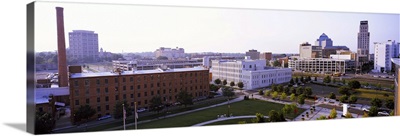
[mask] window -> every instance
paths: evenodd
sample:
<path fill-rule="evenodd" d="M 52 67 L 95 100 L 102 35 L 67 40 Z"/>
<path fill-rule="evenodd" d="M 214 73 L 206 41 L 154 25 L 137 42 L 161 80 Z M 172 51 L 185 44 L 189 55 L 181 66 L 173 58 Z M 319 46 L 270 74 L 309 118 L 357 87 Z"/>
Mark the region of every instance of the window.
<path fill-rule="evenodd" d="M 133 82 L 133 77 L 130 77 L 130 82 Z"/>
<path fill-rule="evenodd" d="M 147 92 L 144 92 L 144 96 L 147 96 Z"/>
<path fill-rule="evenodd" d="M 105 79 L 105 84 L 108 84 L 108 79 Z"/>
<path fill-rule="evenodd" d="M 97 101 L 99 104 L 100 100 L 100 97 L 97 97 Z"/>
<path fill-rule="evenodd" d="M 106 109 L 108 112 L 109 108 L 109 105 L 106 105 Z"/>
<path fill-rule="evenodd" d="M 88 78 L 87 80 L 86 78 L 85 82 L 85 86 L 89 86 L 89 82 L 90 83 Z"/>
<path fill-rule="evenodd" d="M 123 78 L 123 82 L 126 82 L 126 80 L 124 76 Z"/>
<path fill-rule="evenodd" d="M 74 85 L 76 86 L 80 85 L 78 83 L 78 80 L 74 80 Z"/>
<path fill-rule="evenodd" d="M 126 94 L 123 94 L 123 99 L 126 99 Z"/>
<path fill-rule="evenodd" d="M 145 100 L 144 104 L 147 104 L 147 100 Z"/>
<path fill-rule="evenodd" d="M 101 107 L 99 106 L 97 106 L 97 111 L 100 112 L 101 111 Z"/>
<path fill-rule="evenodd" d="M 115 78 L 115 83 L 118 83 L 118 78 Z"/>
<path fill-rule="evenodd" d="M 165 88 L 163 91 L 163 94 L 167 93 L 166 92 Z"/>
<path fill-rule="evenodd" d="M 140 85 L 139 86 L 138 84 L 137 89 L 140 89 Z"/>
<path fill-rule="evenodd" d="M 75 105 L 79 105 L 79 100 L 75 100 Z"/>
<path fill-rule="evenodd" d="M 109 101 L 109 97 L 107 95 L 105 98 L 106 103 L 107 102 Z"/>
<path fill-rule="evenodd" d="M 96 79 L 96 84 L 99 85 L 100 84 L 100 80 L 98 79 Z"/>
<path fill-rule="evenodd" d="M 144 84 L 144 88 L 147 88 L 147 84 Z"/>
<path fill-rule="evenodd" d="M 98 88 L 96 90 L 98 95 L 99 93 L 100 95 L 100 88 Z"/>
<path fill-rule="evenodd" d="M 118 91 L 118 86 L 115 86 L 115 91 Z"/>
<path fill-rule="evenodd" d="M 154 94 L 154 91 L 151 91 L 151 96 L 155 95 Z"/>
<path fill-rule="evenodd" d="M 133 86 L 130 86 L 130 90 L 133 90 Z"/>
<path fill-rule="evenodd" d="M 139 94 L 138 92 L 137 97 L 140 97 L 140 93 Z"/>
<path fill-rule="evenodd" d="M 132 94 L 130 94 L 130 98 L 133 98 L 134 95 Z"/>
<path fill-rule="evenodd" d="M 86 99 L 86 104 L 89 104 L 90 102 L 90 100 L 88 99 Z"/>
<path fill-rule="evenodd" d="M 75 90 L 74 94 L 76 95 L 74 96 L 79 96 L 79 90 Z"/>
<path fill-rule="evenodd" d="M 126 90 L 126 86 L 123 86 L 123 90 L 125 91 Z"/>
<path fill-rule="evenodd" d="M 119 100 L 119 95 L 115 95 L 115 100 Z"/>
<path fill-rule="evenodd" d="M 85 91 L 88 96 L 89 93 L 89 88 L 85 88 Z"/>
<path fill-rule="evenodd" d="M 105 93 L 108 93 L 108 87 L 105 88 Z"/>

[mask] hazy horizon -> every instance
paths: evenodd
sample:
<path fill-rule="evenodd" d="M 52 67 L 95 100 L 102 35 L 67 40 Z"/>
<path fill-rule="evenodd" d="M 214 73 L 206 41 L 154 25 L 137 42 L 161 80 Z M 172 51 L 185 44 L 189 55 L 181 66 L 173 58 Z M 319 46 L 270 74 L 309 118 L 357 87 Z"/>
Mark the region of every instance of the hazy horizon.
<path fill-rule="evenodd" d="M 89 30 L 98 33 L 99 48 L 115 53 L 142 52 L 153 52 L 160 47 L 173 48 L 177 47 L 185 49 L 185 53 L 206 52 L 233 53 L 244 53 L 252 48 L 262 52 L 271 52 L 275 54 L 286 53 L 297 54 L 300 43 L 308 42 L 313 45 L 323 32 L 332 39 L 334 45 L 346 45 L 351 51 L 356 52 L 357 44 L 357 37 L 360 21 L 369 20 L 370 44 L 370 54 L 373 53 L 373 43 L 391 40 L 399 41 L 400 19 L 398 14 L 345 13 L 341 12 L 323 12 L 299 11 L 220 8 L 205 8 L 162 6 L 87 4 L 36 2 L 35 12 L 35 48 L 37 52 L 57 50 L 56 17 L 55 7 L 63 7 L 66 42 L 66 49 L 69 45 L 68 32 L 75 30 Z"/>

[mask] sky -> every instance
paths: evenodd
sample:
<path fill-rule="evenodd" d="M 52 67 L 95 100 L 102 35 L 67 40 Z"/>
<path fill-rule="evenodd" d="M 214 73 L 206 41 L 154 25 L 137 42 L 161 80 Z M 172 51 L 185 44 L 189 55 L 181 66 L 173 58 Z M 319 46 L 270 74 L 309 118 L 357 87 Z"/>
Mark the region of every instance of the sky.
<path fill-rule="evenodd" d="M 59 6 L 64 8 L 64 19 L 66 43 L 68 49 L 68 32 L 75 30 L 91 30 L 98 34 L 99 47 L 106 51 L 117 53 L 125 52 L 152 52 L 161 47 L 168 47 L 173 48 L 177 47 L 184 48 L 186 53 L 203 52 L 244 53 L 252 48 L 261 52 L 284 53 L 298 53 L 299 45 L 304 42 L 314 43 L 323 32 L 333 40 L 333 45 L 345 45 L 355 52 L 357 48 L 357 35 L 360 21 L 369 20 L 370 44 L 370 53 L 373 53 L 373 42 L 385 42 L 389 40 L 399 41 L 400 26 L 400 19 L 398 14 L 382 14 L 360 13 L 301 11 L 248 9 L 187 7 L 165 6 L 121 5 L 90 4 L 36 2 L 35 19 L 36 52 L 57 50 L 56 17 L 55 7 Z"/>

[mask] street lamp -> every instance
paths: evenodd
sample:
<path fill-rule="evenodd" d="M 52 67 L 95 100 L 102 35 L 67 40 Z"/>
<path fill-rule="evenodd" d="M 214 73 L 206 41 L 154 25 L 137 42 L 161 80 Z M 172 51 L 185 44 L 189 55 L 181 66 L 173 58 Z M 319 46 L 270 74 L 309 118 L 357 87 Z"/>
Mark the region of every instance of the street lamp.
<path fill-rule="evenodd" d="M 230 108 L 229 97 L 228 100 L 228 116 L 230 116 Z"/>

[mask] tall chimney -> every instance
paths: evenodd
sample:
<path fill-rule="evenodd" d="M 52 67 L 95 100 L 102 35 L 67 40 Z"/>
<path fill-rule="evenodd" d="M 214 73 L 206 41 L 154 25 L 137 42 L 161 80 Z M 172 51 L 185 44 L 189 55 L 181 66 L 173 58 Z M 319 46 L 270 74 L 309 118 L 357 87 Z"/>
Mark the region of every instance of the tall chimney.
<path fill-rule="evenodd" d="M 63 12 L 63 8 L 61 7 L 56 7 L 57 23 L 57 30 L 58 48 L 58 81 L 59 87 L 64 87 L 68 86 L 68 76 L 67 72 L 66 55 L 65 39 L 64 28 Z"/>

